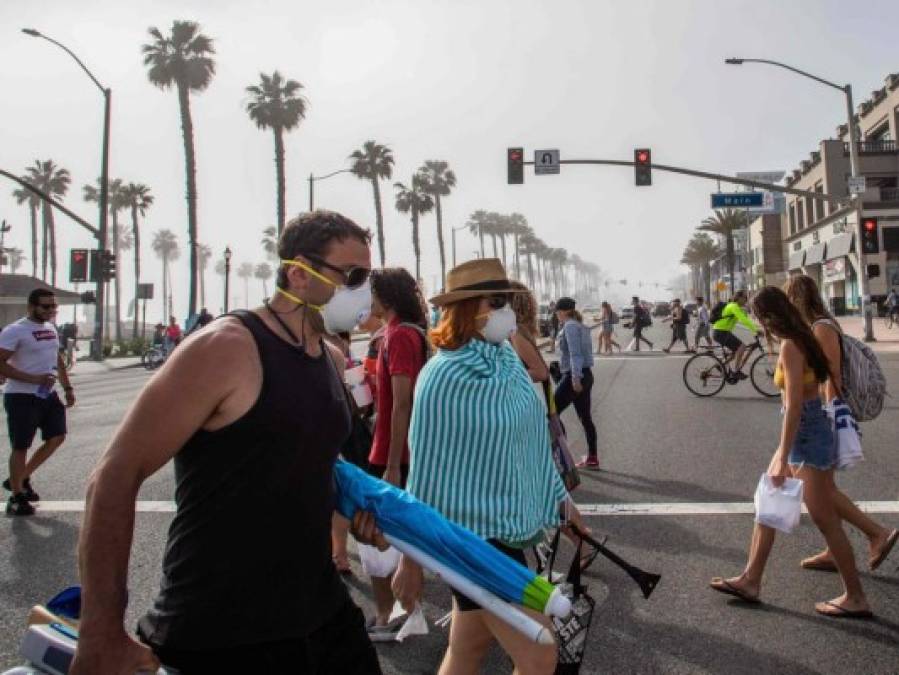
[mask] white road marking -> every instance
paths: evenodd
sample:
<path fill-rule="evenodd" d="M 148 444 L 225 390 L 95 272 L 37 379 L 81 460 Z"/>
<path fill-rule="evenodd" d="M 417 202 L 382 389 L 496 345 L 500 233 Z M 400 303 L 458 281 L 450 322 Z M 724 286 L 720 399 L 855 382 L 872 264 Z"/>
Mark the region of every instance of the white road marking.
<path fill-rule="evenodd" d="M 716 503 L 712 502 L 688 503 L 676 502 L 670 503 L 595 504 L 579 504 L 578 507 L 584 516 L 667 516 L 690 515 L 733 515 L 754 514 L 753 502 Z M 79 513 L 84 511 L 85 501 L 43 501 L 36 504 L 39 511 L 45 513 Z M 856 503 L 862 511 L 869 513 L 899 513 L 899 501 L 864 501 Z M 136 507 L 136 513 L 175 513 L 175 503 L 170 501 L 138 501 Z"/>

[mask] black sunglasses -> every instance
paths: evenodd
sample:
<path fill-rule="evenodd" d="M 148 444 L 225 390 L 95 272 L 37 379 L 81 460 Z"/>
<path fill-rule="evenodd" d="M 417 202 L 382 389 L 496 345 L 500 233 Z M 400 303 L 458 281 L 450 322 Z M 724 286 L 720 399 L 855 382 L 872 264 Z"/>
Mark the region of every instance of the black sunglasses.
<path fill-rule="evenodd" d="M 344 284 L 350 289 L 356 289 L 363 285 L 369 277 L 371 271 L 369 268 L 353 266 L 348 269 L 344 269 L 331 264 L 317 256 L 301 253 L 306 258 L 315 264 L 328 269 L 342 276 L 344 280 Z"/>
<path fill-rule="evenodd" d="M 488 296 L 487 301 L 490 308 L 496 310 L 501 309 L 508 304 L 508 297 L 503 294 L 494 295 Z"/>
<path fill-rule="evenodd" d="M 45 304 L 41 303 L 37 305 L 42 309 L 47 310 L 51 310 L 56 309 L 58 308 L 58 304 Z"/>

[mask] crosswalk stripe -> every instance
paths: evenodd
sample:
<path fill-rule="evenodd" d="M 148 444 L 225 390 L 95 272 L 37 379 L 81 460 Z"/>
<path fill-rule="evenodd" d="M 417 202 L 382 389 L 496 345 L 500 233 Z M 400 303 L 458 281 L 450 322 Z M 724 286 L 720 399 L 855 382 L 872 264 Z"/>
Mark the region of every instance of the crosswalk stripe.
<path fill-rule="evenodd" d="M 736 502 L 724 503 L 706 502 L 690 503 L 676 502 L 674 503 L 630 503 L 608 504 L 579 504 L 578 507 L 582 514 L 589 517 L 606 516 L 666 516 L 741 515 L 754 513 L 754 506 L 752 502 Z M 39 511 L 45 513 L 79 513 L 84 511 L 85 501 L 43 501 L 36 504 Z M 869 513 L 899 513 L 899 501 L 863 501 L 856 504 L 863 511 Z M 137 501 L 136 513 L 175 513 L 175 504 L 171 501 Z"/>

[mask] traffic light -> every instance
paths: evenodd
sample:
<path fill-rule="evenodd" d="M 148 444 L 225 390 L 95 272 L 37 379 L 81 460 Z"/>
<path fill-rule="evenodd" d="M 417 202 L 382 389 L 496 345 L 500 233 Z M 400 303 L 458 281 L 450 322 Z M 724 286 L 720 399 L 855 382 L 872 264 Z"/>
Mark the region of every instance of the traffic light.
<path fill-rule="evenodd" d="M 92 291 L 88 291 L 80 294 L 80 300 L 82 304 L 92 304 L 96 303 L 96 294 Z"/>
<path fill-rule="evenodd" d="M 651 165 L 651 149 L 634 149 L 635 181 L 636 186 L 649 186 L 652 184 Z"/>
<path fill-rule="evenodd" d="M 75 283 L 86 282 L 88 279 L 88 268 L 89 258 L 87 249 L 71 249 L 70 254 L 70 282 Z"/>
<path fill-rule="evenodd" d="M 98 258 L 100 269 L 100 278 L 104 281 L 110 281 L 115 278 L 116 270 L 116 259 L 114 253 L 108 250 L 98 251 Z"/>
<path fill-rule="evenodd" d="M 507 176 L 508 184 L 524 184 L 524 149 L 519 147 L 517 148 L 508 148 L 507 153 Z"/>
<path fill-rule="evenodd" d="M 864 254 L 875 254 L 879 252 L 879 235 L 878 222 L 876 218 L 864 218 L 862 222 L 862 249 Z"/>

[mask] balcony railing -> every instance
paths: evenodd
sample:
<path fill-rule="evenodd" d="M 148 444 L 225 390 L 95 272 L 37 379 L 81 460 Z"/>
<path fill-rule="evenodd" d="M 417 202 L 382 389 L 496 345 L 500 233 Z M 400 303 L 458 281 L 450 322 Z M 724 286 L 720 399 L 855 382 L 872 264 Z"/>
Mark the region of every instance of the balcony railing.
<path fill-rule="evenodd" d="M 860 154 L 880 154 L 893 153 L 897 152 L 897 146 L 896 141 L 887 140 L 881 141 L 864 141 L 858 143 L 858 150 Z M 844 141 L 844 154 L 849 155 L 849 143 Z"/>

